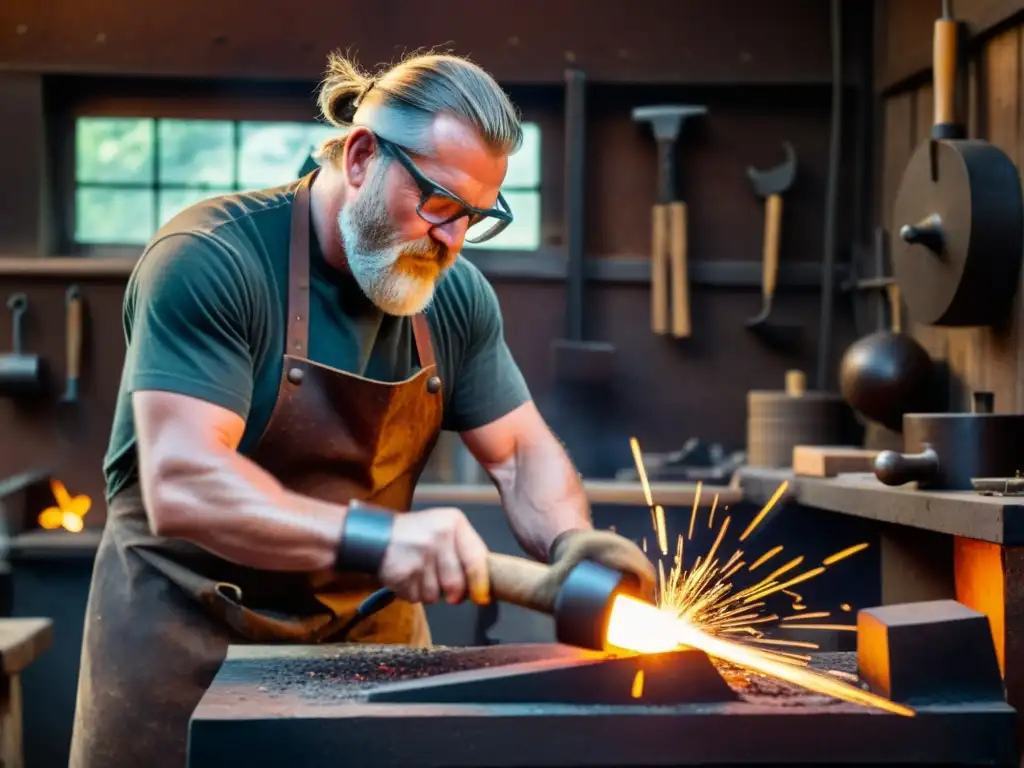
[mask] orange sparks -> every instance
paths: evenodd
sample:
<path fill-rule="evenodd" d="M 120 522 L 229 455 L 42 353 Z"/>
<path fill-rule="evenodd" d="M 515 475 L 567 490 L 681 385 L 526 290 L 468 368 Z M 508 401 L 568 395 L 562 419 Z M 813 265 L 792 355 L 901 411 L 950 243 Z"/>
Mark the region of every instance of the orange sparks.
<path fill-rule="evenodd" d="M 638 472 L 639 478 L 645 498 L 648 507 L 653 507 L 654 503 L 653 498 L 644 464 L 643 463 L 641 450 L 637 438 L 631 436 L 630 441 L 630 445 L 635 464 Z"/>
<path fill-rule="evenodd" d="M 801 603 L 802 597 L 797 593 L 783 588 L 782 593 L 788 596 L 793 600 L 792 609 L 796 611 L 805 610 L 806 606 Z"/>
<path fill-rule="evenodd" d="M 781 619 L 781 621 L 801 621 L 811 619 L 826 618 L 830 617 L 830 612 L 811 612 L 811 613 L 788 616 Z"/>
<path fill-rule="evenodd" d="M 750 572 L 752 572 L 765 562 L 783 550 L 783 545 L 778 545 L 771 549 L 753 562 L 749 569 Z"/>
<path fill-rule="evenodd" d="M 828 557 L 823 560 L 823 565 L 828 566 L 832 565 L 852 555 L 865 549 L 869 546 L 867 543 L 862 543 L 842 550 Z"/>
<path fill-rule="evenodd" d="M 712 506 L 709 515 L 708 527 L 710 530 L 713 526 L 715 513 L 719 500 L 719 495 L 716 493 L 713 498 Z"/>
<path fill-rule="evenodd" d="M 632 698 L 637 699 L 641 698 L 642 696 L 644 684 L 644 670 L 641 669 L 636 671 L 632 685 L 631 694 Z"/>
<path fill-rule="evenodd" d="M 840 606 L 841 610 L 845 612 L 849 612 L 852 611 L 852 607 L 848 604 L 843 602 Z"/>
<path fill-rule="evenodd" d="M 668 556 L 668 551 L 667 534 L 664 508 L 660 505 L 656 505 L 654 509 L 655 511 L 655 530 L 659 547 L 663 556 Z"/>
<path fill-rule="evenodd" d="M 700 503 L 700 499 L 702 487 L 702 484 L 699 480 L 696 485 L 694 500 L 692 508 L 688 534 L 687 539 L 692 540 L 697 513 Z"/>
<path fill-rule="evenodd" d="M 774 586 L 769 589 L 745 598 L 745 602 L 750 602 L 753 600 L 765 597 L 776 592 L 781 591 L 785 588 L 797 584 L 815 577 L 824 572 L 825 568 L 820 566 L 779 585 Z"/>
<path fill-rule="evenodd" d="M 831 617 L 828 611 L 792 613 L 783 617 L 766 609 L 765 598 L 780 592 L 792 600 L 791 612 L 805 611 L 801 596 L 789 588 L 820 575 L 832 565 L 867 548 L 867 543 L 848 547 L 824 559 L 823 564 L 792 577 L 788 576 L 805 562 L 805 556 L 792 557 L 756 583 L 735 592 L 730 579 L 744 567 L 751 573 L 785 551 L 782 545 L 775 546 L 759 556 L 745 560 L 743 550 L 737 548 L 723 563 L 718 558 L 732 519 L 725 513 L 709 550 L 697 556 L 689 570 L 684 566 L 684 541 L 693 540 L 703 487 L 697 481 L 686 534 L 677 536 L 677 547 L 669 566 L 661 559 L 669 556 L 665 508 L 655 503 L 637 439 L 630 437 L 630 445 L 657 541 L 658 605 L 653 607 L 625 597 L 617 598 L 608 630 L 608 644 L 636 652 L 661 652 L 683 646 L 701 649 L 720 659 L 848 701 L 876 706 L 888 711 L 913 715 L 913 711 L 804 667 L 812 657 L 792 650 L 819 648 L 816 642 L 766 637 L 763 629 L 856 631 L 856 626 L 813 622 Z M 783 482 L 738 538 L 742 542 L 750 536 L 788 490 L 788 482 Z M 637 670 L 631 691 L 634 698 L 642 697 L 645 673 Z M 716 493 L 711 502 L 707 525 L 711 531 L 715 528 L 719 498 Z M 645 553 L 648 549 L 646 536 L 641 540 Z M 842 611 L 853 610 L 844 602 Z"/>
<path fill-rule="evenodd" d="M 739 539 L 741 542 L 746 540 L 749 535 L 750 535 L 779 500 L 788 488 L 788 481 L 784 481 L 775 492 L 768 502 L 755 517 L 741 535 Z"/>

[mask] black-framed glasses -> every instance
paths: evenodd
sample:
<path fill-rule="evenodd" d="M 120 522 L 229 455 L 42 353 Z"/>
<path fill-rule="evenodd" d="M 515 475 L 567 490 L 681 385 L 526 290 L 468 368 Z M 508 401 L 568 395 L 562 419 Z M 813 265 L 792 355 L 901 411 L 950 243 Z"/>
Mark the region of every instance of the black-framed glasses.
<path fill-rule="evenodd" d="M 492 239 L 506 229 L 514 220 L 510 207 L 499 191 L 495 208 L 481 209 L 471 205 L 460 197 L 426 176 L 402 148 L 374 133 L 375 138 L 383 151 L 395 158 L 411 176 L 421 195 L 417 208 L 418 215 L 430 224 L 438 226 L 450 223 L 465 216 L 470 219 L 465 241 L 476 244 Z"/>

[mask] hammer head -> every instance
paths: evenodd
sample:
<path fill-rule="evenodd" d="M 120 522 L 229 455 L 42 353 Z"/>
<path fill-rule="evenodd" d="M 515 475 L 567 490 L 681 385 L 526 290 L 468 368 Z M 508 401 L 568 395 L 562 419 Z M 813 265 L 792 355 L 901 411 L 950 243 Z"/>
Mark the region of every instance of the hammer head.
<path fill-rule="evenodd" d="M 707 106 L 665 105 L 657 105 L 635 108 L 632 113 L 632 119 L 636 122 L 649 122 L 652 126 L 652 130 L 657 141 L 673 141 L 678 137 L 683 123 L 687 118 L 707 114 Z"/>
<path fill-rule="evenodd" d="M 767 170 L 759 170 L 752 167 L 747 167 L 747 174 L 752 182 L 757 194 L 763 197 L 767 197 L 773 194 L 780 194 L 788 190 L 794 181 L 796 170 L 796 155 L 792 146 L 788 141 L 782 143 L 787 157 L 781 164 Z"/>

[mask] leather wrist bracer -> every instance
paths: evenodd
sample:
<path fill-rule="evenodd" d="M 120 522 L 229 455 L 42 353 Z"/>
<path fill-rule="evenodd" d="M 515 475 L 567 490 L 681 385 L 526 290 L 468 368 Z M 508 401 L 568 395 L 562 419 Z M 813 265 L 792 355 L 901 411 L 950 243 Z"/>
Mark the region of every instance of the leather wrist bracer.
<path fill-rule="evenodd" d="M 387 549 L 390 543 L 394 521 L 394 513 L 384 508 L 353 500 L 349 505 L 341 536 L 339 540 L 334 568 L 335 572 L 361 573 L 375 575 L 379 572 Z"/>

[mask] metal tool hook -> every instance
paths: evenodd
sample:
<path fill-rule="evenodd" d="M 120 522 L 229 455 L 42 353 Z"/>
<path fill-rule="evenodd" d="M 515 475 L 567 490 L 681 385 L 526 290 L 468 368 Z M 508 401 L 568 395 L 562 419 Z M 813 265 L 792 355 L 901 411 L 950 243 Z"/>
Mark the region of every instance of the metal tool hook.
<path fill-rule="evenodd" d="M 12 295 L 8 298 L 7 305 L 8 309 L 12 314 L 12 354 L 22 354 L 23 348 L 23 318 L 28 308 L 28 298 L 26 293 L 17 293 Z"/>

